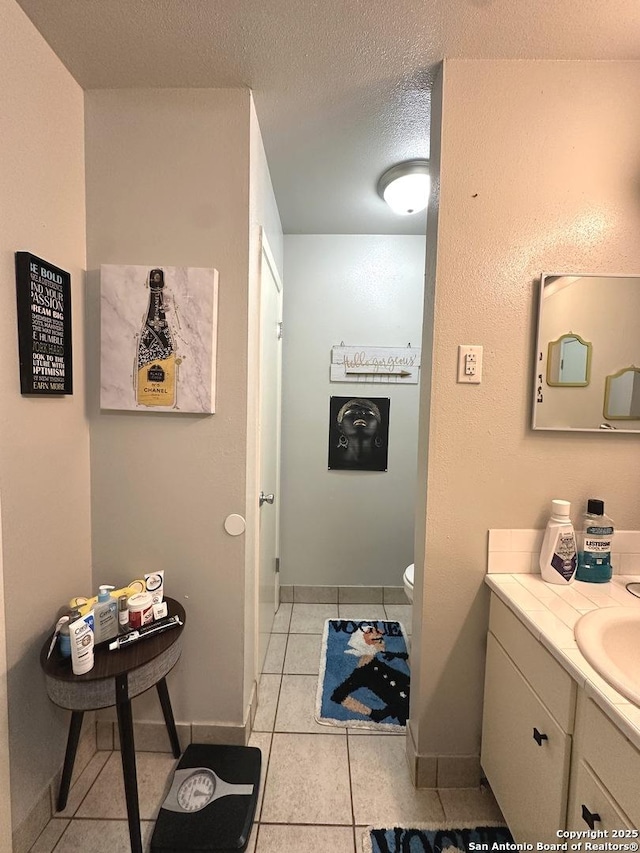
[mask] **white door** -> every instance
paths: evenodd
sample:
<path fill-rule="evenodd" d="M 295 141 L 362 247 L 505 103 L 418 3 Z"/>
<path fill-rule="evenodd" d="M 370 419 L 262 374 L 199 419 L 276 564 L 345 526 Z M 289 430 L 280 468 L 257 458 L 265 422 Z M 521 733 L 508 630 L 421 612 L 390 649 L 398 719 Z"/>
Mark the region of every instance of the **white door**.
<path fill-rule="evenodd" d="M 560 382 L 569 384 L 574 383 L 585 382 L 586 378 L 587 364 L 587 347 L 575 338 L 565 338 L 562 343 L 561 351 L 560 374 Z"/>
<path fill-rule="evenodd" d="M 280 426 L 281 392 L 282 285 L 273 257 L 263 232 L 262 243 L 260 281 L 260 353 L 259 376 L 259 497 L 259 528 L 258 627 L 258 672 L 262 670 L 273 619 L 279 603 L 279 576 L 278 571 L 280 480 Z"/>

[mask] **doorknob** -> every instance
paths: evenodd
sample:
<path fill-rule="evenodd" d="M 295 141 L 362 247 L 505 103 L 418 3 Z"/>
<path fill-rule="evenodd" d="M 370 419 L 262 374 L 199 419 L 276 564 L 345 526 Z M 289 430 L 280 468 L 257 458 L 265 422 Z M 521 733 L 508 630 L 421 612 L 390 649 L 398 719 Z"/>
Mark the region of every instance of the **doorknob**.
<path fill-rule="evenodd" d="M 265 502 L 269 504 L 274 504 L 275 495 L 273 493 L 267 494 L 261 491 L 259 497 L 259 506 L 262 506 Z"/>

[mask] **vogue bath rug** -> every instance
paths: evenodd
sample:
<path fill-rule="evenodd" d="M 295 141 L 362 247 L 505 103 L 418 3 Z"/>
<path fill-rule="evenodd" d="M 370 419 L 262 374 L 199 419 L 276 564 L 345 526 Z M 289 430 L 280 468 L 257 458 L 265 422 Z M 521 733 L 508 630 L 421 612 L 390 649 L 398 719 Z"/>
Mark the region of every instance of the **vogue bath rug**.
<path fill-rule="evenodd" d="M 469 851 L 486 851 L 506 849 L 503 845 L 513 844 L 513 839 L 507 827 L 501 824 L 485 823 L 476 827 L 456 828 L 445 828 L 432 825 L 417 826 L 412 828 L 369 828 L 363 836 L 363 853 L 469 853 Z"/>
<path fill-rule="evenodd" d="M 321 657 L 316 708 L 316 719 L 319 723 L 344 727 L 357 727 L 375 730 L 404 731 L 409 709 L 409 673 L 407 640 L 403 627 L 399 622 L 379 620 L 330 620 L 325 623 Z"/>

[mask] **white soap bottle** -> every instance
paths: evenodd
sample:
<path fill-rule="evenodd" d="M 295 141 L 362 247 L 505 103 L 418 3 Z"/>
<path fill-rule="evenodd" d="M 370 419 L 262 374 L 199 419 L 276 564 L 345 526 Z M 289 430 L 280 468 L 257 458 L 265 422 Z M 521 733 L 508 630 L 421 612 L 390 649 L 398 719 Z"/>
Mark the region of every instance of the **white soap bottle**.
<path fill-rule="evenodd" d="M 73 674 L 78 675 L 84 674 L 92 669 L 94 665 L 94 614 L 90 611 L 69 625 L 71 656 Z"/>
<path fill-rule="evenodd" d="M 118 613 L 118 603 L 109 593 L 115 587 L 108 585 L 100 585 L 98 599 L 93 608 L 95 640 L 96 645 L 106 641 L 112 639 L 118 635 L 119 628 Z"/>
<path fill-rule="evenodd" d="M 577 567 L 577 553 L 575 532 L 569 515 L 570 511 L 570 502 L 563 500 L 551 500 L 551 515 L 545 531 L 540 557 L 540 568 L 542 579 L 548 583 L 566 585 L 573 582 Z"/>

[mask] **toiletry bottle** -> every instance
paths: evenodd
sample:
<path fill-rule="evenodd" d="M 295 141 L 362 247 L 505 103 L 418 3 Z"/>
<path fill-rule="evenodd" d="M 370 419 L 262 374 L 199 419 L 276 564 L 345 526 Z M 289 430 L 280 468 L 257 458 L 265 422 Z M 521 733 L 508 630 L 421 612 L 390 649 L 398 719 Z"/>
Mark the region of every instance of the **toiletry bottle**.
<path fill-rule="evenodd" d="M 163 599 L 164 570 L 159 570 L 153 573 L 145 573 L 146 591 L 152 594 L 153 602 L 155 604 L 161 603 Z"/>
<path fill-rule="evenodd" d="M 60 654 L 64 658 L 69 658 L 71 654 L 70 625 L 79 619 L 81 615 L 79 610 L 73 609 L 68 612 L 69 619 L 61 627 L 58 642 Z"/>
<path fill-rule="evenodd" d="M 98 601 L 93 607 L 95 639 L 95 643 L 98 644 L 114 638 L 118 633 L 118 605 L 117 600 L 111 597 L 110 592 L 115 587 L 107 585 L 101 585 L 99 588 Z"/>
<path fill-rule="evenodd" d="M 570 502 L 563 500 L 551 500 L 551 515 L 545 531 L 540 557 L 540 568 L 542 579 L 549 583 L 565 585 L 573 582 L 577 568 L 577 556 L 575 532 L 569 515 L 570 511 Z"/>
<path fill-rule="evenodd" d="M 604 501 L 596 499 L 588 499 L 587 510 L 584 516 L 582 540 L 576 576 L 576 580 L 598 583 L 603 583 L 612 579 L 611 550 L 614 531 L 614 523 L 604 512 Z"/>
<path fill-rule="evenodd" d="M 130 624 L 128 602 L 127 595 L 120 595 L 118 598 L 118 613 L 119 629 L 120 633 L 128 633 L 130 629 Z"/>
<path fill-rule="evenodd" d="M 70 638 L 71 648 L 72 670 L 75 675 L 81 675 L 91 670 L 94 665 L 94 620 L 93 613 L 89 612 L 74 622 L 70 624 Z"/>

